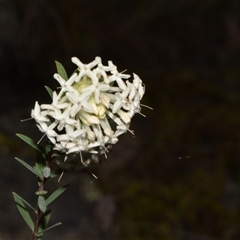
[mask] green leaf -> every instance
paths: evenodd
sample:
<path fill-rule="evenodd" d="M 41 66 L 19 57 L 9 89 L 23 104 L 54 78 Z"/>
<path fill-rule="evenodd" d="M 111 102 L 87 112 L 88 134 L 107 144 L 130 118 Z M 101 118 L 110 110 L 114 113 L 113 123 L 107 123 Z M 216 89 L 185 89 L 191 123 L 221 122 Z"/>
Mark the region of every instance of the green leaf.
<path fill-rule="evenodd" d="M 47 228 L 42 232 L 40 232 L 40 234 L 43 233 L 42 234 L 47 231 L 62 224 L 63 223 L 59 222 Z"/>
<path fill-rule="evenodd" d="M 38 197 L 38 206 L 41 211 L 41 212 L 45 213 L 46 211 L 47 205 L 44 197 L 40 195 Z"/>
<path fill-rule="evenodd" d="M 28 137 L 22 134 L 16 134 L 16 135 L 28 144 L 39 152 L 42 153 L 44 152 L 42 148 L 38 145 L 37 144 L 35 141 Z"/>
<path fill-rule="evenodd" d="M 53 96 L 53 90 L 47 86 L 44 86 L 52 99 Z"/>
<path fill-rule="evenodd" d="M 52 154 L 52 149 L 53 147 L 51 142 L 47 144 L 46 143 L 45 151 L 48 155 L 51 151 Z"/>
<path fill-rule="evenodd" d="M 46 165 L 45 153 L 44 155 L 40 153 L 38 153 L 37 156 L 37 158 L 34 168 L 42 177 L 43 173 L 43 170 Z"/>
<path fill-rule="evenodd" d="M 42 172 L 43 166 L 42 165 L 37 162 L 36 161 L 34 168 L 34 169 L 38 174 L 38 176 L 42 176 L 41 179 L 43 176 L 43 170 Z"/>
<path fill-rule="evenodd" d="M 46 200 L 46 204 L 48 205 L 52 202 L 58 197 L 66 190 L 69 185 L 69 184 L 66 185 L 59 188 L 50 195 Z"/>
<path fill-rule="evenodd" d="M 17 207 L 20 213 L 27 224 L 32 231 L 33 231 L 34 227 L 34 224 L 29 213 L 24 204 L 25 201 L 26 203 L 25 199 L 24 202 L 23 202 L 21 197 L 15 193 L 13 191 L 13 196 L 15 201 L 17 205 Z"/>
<path fill-rule="evenodd" d="M 18 161 L 24 166 L 32 172 L 37 176 L 41 178 L 44 177 L 39 173 L 37 172 L 39 171 L 37 171 L 27 163 L 24 161 L 16 157 L 14 158 Z"/>
<path fill-rule="evenodd" d="M 50 219 L 51 215 L 51 210 L 47 210 L 41 217 L 39 221 L 38 235 L 38 239 L 41 239 L 42 236 L 45 231 L 47 225 Z"/>
<path fill-rule="evenodd" d="M 65 80 L 69 79 L 68 78 L 66 71 L 61 63 L 57 61 L 55 61 L 55 62 L 57 69 L 58 74 Z"/>
<path fill-rule="evenodd" d="M 50 177 L 51 173 L 51 169 L 49 167 L 45 167 L 43 170 L 43 176 L 46 178 Z"/>
<path fill-rule="evenodd" d="M 14 195 L 19 199 L 30 208 L 34 211 L 35 211 L 34 207 L 25 200 L 15 193 L 12 194 Z"/>

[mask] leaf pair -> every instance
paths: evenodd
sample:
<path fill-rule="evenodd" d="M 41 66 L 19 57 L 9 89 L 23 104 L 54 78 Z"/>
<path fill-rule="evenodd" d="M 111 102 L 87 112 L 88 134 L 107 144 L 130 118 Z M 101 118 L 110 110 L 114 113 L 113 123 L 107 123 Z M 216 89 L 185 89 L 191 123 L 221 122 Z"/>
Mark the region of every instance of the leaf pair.
<path fill-rule="evenodd" d="M 16 134 L 16 135 L 33 148 L 39 152 L 35 166 L 35 167 L 30 166 L 29 164 L 19 158 L 16 157 L 15 159 L 19 162 L 25 167 L 41 179 L 44 177 L 47 178 L 51 176 L 51 170 L 50 168 L 45 166 L 45 162 L 46 154 L 44 149 L 35 142 L 35 141 L 28 137 L 22 134 Z"/>
<path fill-rule="evenodd" d="M 38 239 L 40 239 L 44 232 L 45 232 L 61 224 L 60 222 L 53 225 L 47 228 L 46 228 L 51 216 L 51 212 L 50 210 L 46 210 L 48 205 L 51 203 L 65 191 L 69 185 L 66 185 L 59 188 L 55 191 L 45 200 L 44 196 L 39 195 L 38 198 L 38 206 L 41 211 L 43 214 L 40 219 L 39 221 L 38 234 Z M 37 210 L 30 204 L 25 200 L 17 194 L 13 192 L 13 196 L 18 209 L 21 215 L 26 223 L 33 232 L 34 230 L 34 224 L 32 219 L 27 208 L 27 207 L 31 209 L 35 214 Z"/>

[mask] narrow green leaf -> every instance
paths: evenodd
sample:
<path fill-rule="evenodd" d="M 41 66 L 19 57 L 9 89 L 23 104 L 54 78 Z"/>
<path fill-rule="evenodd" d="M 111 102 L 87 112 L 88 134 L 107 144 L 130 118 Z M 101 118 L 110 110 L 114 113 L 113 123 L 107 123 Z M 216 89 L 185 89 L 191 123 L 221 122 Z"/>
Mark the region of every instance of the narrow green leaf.
<path fill-rule="evenodd" d="M 58 74 L 65 80 L 69 79 L 68 78 L 66 71 L 61 63 L 57 61 L 55 61 L 55 62 L 57 69 Z"/>
<path fill-rule="evenodd" d="M 46 204 L 48 205 L 52 202 L 66 190 L 69 185 L 69 184 L 66 185 L 59 188 L 50 195 L 46 200 Z"/>
<path fill-rule="evenodd" d="M 63 223 L 59 222 L 47 228 L 42 232 L 40 233 L 43 233 L 49 230 L 62 224 Z"/>
<path fill-rule="evenodd" d="M 41 153 L 43 153 L 43 149 L 38 145 L 37 144 L 35 141 L 28 137 L 22 134 L 16 134 L 16 135 L 32 147 Z"/>
<path fill-rule="evenodd" d="M 45 151 L 48 155 L 50 152 L 52 153 L 53 146 L 51 142 L 50 143 L 50 139 L 46 145 L 45 150 Z"/>
<path fill-rule="evenodd" d="M 42 239 L 41 238 L 43 234 L 50 219 L 51 215 L 51 210 L 47 210 L 41 217 L 39 221 L 38 235 L 38 239 Z"/>
<path fill-rule="evenodd" d="M 47 86 L 44 86 L 52 99 L 53 96 L 53 90 Z"/>
<path fill-rule="evenodd" d="M 45 167 L 43 170 L 43 176 L 46 178 L 50 177 L 51 173 L 51 169 L 49 167 Z"/>
<path fill-rule="evenodd" d="M 34 168 L 34 169 L 38 174 L 38 176 L 42 176 L 43 175 L 42 172 L 43 174 L 42 167 L 43 169 L 42 165 L 36 162 Z"/>
<path fill-rule="evenodd" d="M 32 167 L 27 163 L 24 161 L 16 157 L 14 158 L 18 161 L 24 166 L 32 172 L 37 176 L 41 178 L 42 178 L 42 175 L 39 173 Z"/>
<path fill-rule="evenodd" d="M 24 204 L 21 197 L 20 196 L 13 192 L 13 196 L 16 203 L 18 209 L 21 215 L 31 230 L 33 231 L 34 227 L 34 224 L 29 213 Z"/>
<path fill-rule="evenodd" d="M 46 211 L 47 205 L 44 197 L 40 195 L 38 197 L 38 206 L 41 211 L 41 212 L 45 213 Z"/>
<path fill-rule="evenodd" d="M 38 153 L 37 156 L 37 158 L 34 168 L 40 175 L 43 175 L 43 168 L 45 167 L 46 163 L 45 155 L 44 155 L 40 153 Z"/>
<path fill-rule="evenodd" d="M 15 193 L 12 193 L 25 204 L 34 211 L 35 211 L 34 207 L 25 200 Z"/>

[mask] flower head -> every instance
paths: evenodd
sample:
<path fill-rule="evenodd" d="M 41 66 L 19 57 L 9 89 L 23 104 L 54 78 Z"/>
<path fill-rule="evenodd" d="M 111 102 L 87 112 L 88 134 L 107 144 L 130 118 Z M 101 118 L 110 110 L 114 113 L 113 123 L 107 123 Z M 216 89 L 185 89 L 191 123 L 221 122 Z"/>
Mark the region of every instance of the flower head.
<path fill-rule="evenodd" d="M 72 62 L 77 65 L 77 70 L 73 73 L 69 79 L 66 79 L 58 73 L 53 75 L 60 85 L 60 91 L 53 91 L 52 100 L 52 104 L 44 104 L 40 105 L 36 102 L 35 107 L 32 111 L 32 116 L 35 120 L 40 131 L 44 132 L 49 139 L 54 145 L 55 149 L 66 154 L 81 152 L 96 154 L 106 154 L 108 148 L 117 142 L 119 136 L 129 130 L 132 117 L 141 110 L 140 106 L 140 102 L 144 94 L 145 90 L 141 80 L 138 75 L 134 74 L 132 81 L 130 75 L 118 72 L 117 68 L 110 60 L 107 66 L 104 66 L 100 57 L 96 57 L 95 60 L 88 64 L 84 64 L 77 58 L 73 56 Z"/>

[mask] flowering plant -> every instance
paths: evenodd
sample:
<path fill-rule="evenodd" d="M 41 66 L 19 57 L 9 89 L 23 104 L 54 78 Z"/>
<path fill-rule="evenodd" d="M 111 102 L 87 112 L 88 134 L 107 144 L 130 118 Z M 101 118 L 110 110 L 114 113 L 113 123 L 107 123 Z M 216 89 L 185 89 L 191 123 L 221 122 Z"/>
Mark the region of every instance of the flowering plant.
<path fill-rule="evenodd" d="M 30 138 L 21 134 L 16 134 L 38 152 L 37 160 L 33 167 L 19 158 L 15 158 L 28 169 L 37 176 L 39 189 L 36 193 L 38 200 L 37 208 L 32 207 L 28 202 L 15 193 L 13 193 L 16 204 L 23 218 L 30 228 L 33 234 L 33 239 L 41 239 L 44 232 L 62 223 L 59 223 L 47 227 L 51 212 L 48 206 L 53 201 L 62 193 L 66 190 L 67 186 L 60 187 L 54 192 L 50 196 L 46 197 L 48 193 L 45 189 L 45 185 L 48 179 L 59 176 L 59 181 L 65 171 L 87 167 L 93 163 L 99 163 L 101 154 L 107 157 L 108 152 L 111 148 L 117 142 L 120 135 L 128 131 L 133 134 L 133 131 L 129 129 L 132 117 L 141 111 L 140 103 L 145 91 L 144 85 L 138 75 L 133 74 L 133 79 L 130 80 L 131 76 L 122 72 L 118 72 L 117 67 L 109 60 L 107 66 L 103 65 L 100 57 L 96 57 L 93 61 L 88 64 L 84 64 L 77 58 L 73 56 L 72 61 L 77 67 L 69 78 L 63 66 L 58 62 L 56 62 L 57 72 L 54 77 L 60 85 L 60 89 L 54 91 L 47 87 L 46 88 L 52 99 L 52 104 L 40 104 L 36 102 L 34 108 L 31 112 L 31 116 L 35 121 L 37 126 L 43 135 L 38 144 Z M 34 211 L 37 216 L 34 224 L 26 206 Z M 43 137 L 47 136 L 46 146 L 42 148 L 39 144 Z M 59 167 L 54 171 L 54 163 Z"/>

